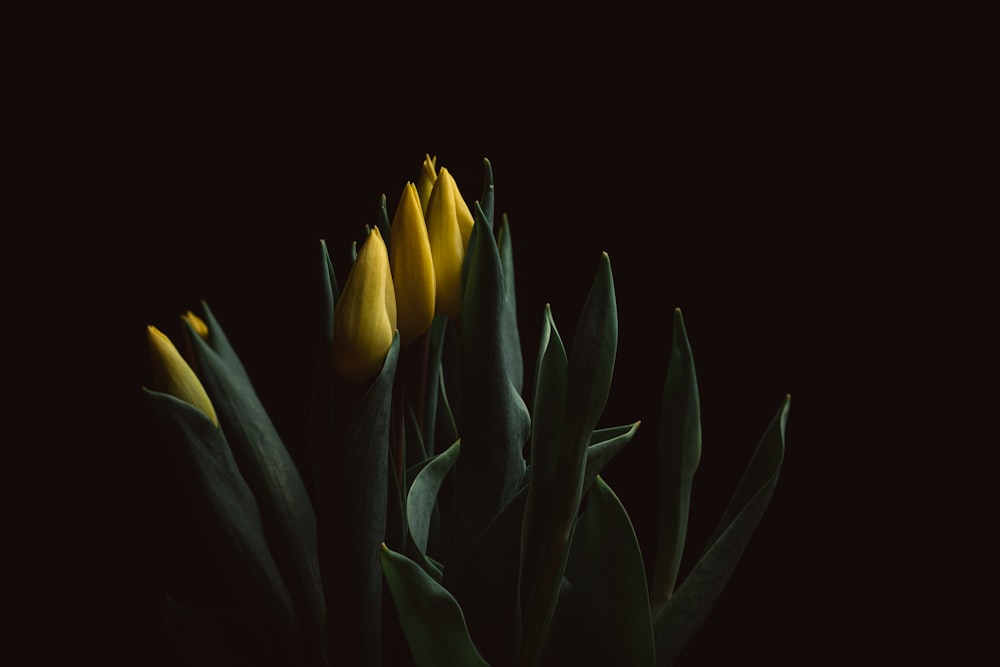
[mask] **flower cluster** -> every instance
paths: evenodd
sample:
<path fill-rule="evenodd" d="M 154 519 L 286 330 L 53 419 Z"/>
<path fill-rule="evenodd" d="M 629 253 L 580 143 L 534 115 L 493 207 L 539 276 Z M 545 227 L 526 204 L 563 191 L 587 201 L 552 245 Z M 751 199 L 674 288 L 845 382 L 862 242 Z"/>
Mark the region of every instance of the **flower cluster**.
<path fill-rule="evenodd" d="M 194 609 L 167 599 L 167 625 L 177 644 L 198 665 L 224 659 L 235 664 L 278 664 L 300 667 L 415 665 L 529 666 L 563 664 L 670 665 L 715 603 L 771 498 L 783 457 L 787 398 L 764 433 L 730 502 L 689 573 L 681 577 L 693 477 L 701 459 L 700 406 L 693 357 L 680 311 L 676 309 L 660 418 L 659 457 L 660 513 L 652 580 L 646 582 L 644 560 L 631 520 L 600 471 L 635 436 L 640 423 L 598 427 L 610 389 L 618 341 L 617 300 L 609 255 L 602 254 L 570 346 L 564 345 L 550 307 L 545 308 L 534 374 L 524 374 L 515 303 L 513 250 L 507 216 L 494 225 L 492 166 L 486 161 L 483 195 L 470 208 L 449 171 L 427 155 L 415 183 L 406 181 L 390 224 L 383 197 L 377 220 L 355 247 L 353 263 L 340 290 L 325 243 L 320 241 L 321 335 L 302 466 L 296 465 L 273 425 L 233 347 L 207 305 L 184 315 L 183 355 L 157 327 L 147 327 L 154 388 L 145 391 L 175 451 L 219 560 L 240 595 L 237 610 Z M 529 406 L 524 383 L 533 382 Z"/>

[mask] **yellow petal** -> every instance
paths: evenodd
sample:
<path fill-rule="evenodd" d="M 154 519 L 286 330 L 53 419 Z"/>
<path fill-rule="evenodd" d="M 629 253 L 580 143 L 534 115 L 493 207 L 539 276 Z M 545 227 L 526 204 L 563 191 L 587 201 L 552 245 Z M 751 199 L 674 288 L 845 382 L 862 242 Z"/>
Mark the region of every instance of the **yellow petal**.
<path fill-rule="evenodd" d="M 188 310 L 186 314 L 182 315 L 182 319 L 186 320 L 200 337 L 204 340 L 208 340 L 209 331 L 206 323 L 192 311 Z"/>
<path fill-rule="evenodd" d="M 429 199 L 433 186 L 437 178 L 436 169 L 436 156 L 432 157 L 426 153 L 417 182 L 416 186 L 419 196 L 420 205 L 422 213 L 426 213 Z"/>
<path fill-rule="evenodd" d="M 467 249 L 474 221 L 473 215 L 460 192 L 457 183 L 448 171 L 442 168 L 445 177 L 454 191 L 456 210 L 456 215 L 460 231 L 462 237 L 463 249 Z"/>
<path fill-rule="evenodd" d="M 218 420 L 213 406 L 202 384 L 193 371 L 177 350 L 169 338 L 153 326 L 147 326 L 147 336 L 152 361 L 154 380 L 154 388 L 158 391 L 169 394 L 198 408 L 218 427 Z"/>
<path fill-rule="evenodd" d="M 397 314 L 397 326 L 403 344 L 408 343 L 429 328 L 434 315 L 436 291 L 434 270 L 427 229 L 421 209 L 417 191 L 413 183 L 408 182 L 405 186 L 392 223 L 392 243 L 390 251 L 390 265 L 396 300 Z"/>
<path fill-rule="evenodd" d="M 333 363 L 336 371 L 347 382 L 360 383 L 369 379 L 380 370 L 392 341 L 396 323 L 396 306 L 386 247 L 376 226 L 372 231 L 358 253 L 335 308 L 333 339 Z"/>
<path fill-rule="evenodd" d="M 436 312 L 449 317 L 457 317 L 460 311 L 461 299 L 461 271 L 465 248 L 459 224 L 455 199 L 457 191 L 450 176 L 445 168 L 441 168 L 429 200 L 426 219 L 433 264 L 436 280 Z"/>

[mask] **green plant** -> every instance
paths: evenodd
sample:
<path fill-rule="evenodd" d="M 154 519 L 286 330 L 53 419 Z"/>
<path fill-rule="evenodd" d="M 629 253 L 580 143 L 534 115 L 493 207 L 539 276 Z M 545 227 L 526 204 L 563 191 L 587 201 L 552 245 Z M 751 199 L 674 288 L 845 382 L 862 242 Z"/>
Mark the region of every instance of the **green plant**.
<path fill-rule="evenodd" d="M 642 556 L 627 512 L 599 472 L 634 436 L 640 423 L 596 428 L 609 394 L 618 341 L 618 315 L 610 257 L 602 255 L 570 348 L 564 346 L 550 308 L 545 309 L 529 407 L 525 404 L 509 220 L 495 222 L 492 168 L 486 160 L 483 195 L 469 208 L 449 173 L 427 157 L 417 184 L 407 184 L 391 225 L 383 196 L 376 226 L 367 232 L 341 292 L 325 243 L 320 242 L 322 330 L 313 392 L 309 470 L 297 470 L 218 321 L 208 307 L 183 317 L 186 360 L 160 331 L 149 329 L 155 389 L 145 391 L 180 459 L 196 501 L 212 526 L 207 535 L 243 597 L 231 610 L 195 610 L 168 599 L 168 624 L 172 635 L 195 655 L 214 651 L 287 665 L 532 665 L 553 664 L 671 665 L 717 600 L 770 500 L 782 464 L 788 399 L 780 406 L 697 563 L 683 581 L 677 580 L 687 531 L 691 485 L 701 454 L 700 408 L 693 357 L 680 311 L 673 312 L 674 333 L 659 422 L 660 523 L 653 580 L 647 583 Z"/>

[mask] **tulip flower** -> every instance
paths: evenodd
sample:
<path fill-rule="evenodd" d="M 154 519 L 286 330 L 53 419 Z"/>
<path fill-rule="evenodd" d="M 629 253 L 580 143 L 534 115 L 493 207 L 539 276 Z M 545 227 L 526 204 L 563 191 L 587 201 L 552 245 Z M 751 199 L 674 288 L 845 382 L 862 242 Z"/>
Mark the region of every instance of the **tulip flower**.
<path fill-rule="evenodd" d="M 178 351 L 169 338 L 153 326 L 147 326 L 147 334 L 152 362 L 154 379 L 153 385 L 156 390 L 173 396 L 192 405 L 200 410 L 218 427 L 218 420 L 213 406 L 202 384 L 194 372 Z"/>
<path fill-rule="evenodd" d="M 386 246 L 377 227 L 374 227 L 359 252 L 334 310 L 333 347 L 333 362 L 335 370 L 348 383 L 362 383 L 374 376 L 382 366 L 392 341 L 397 324 L 396 302 Z"/>
<path fill-rule="evenodd" d="M 430 326 L 434 315 L 435 303 L 435 276 L 427 229 L 420 206 L 417 189 L 412 182 L 407 181 L 392 222 L 392 243 L 390 253 L 390 265 L 396 300 L 398 325 L 402 344 L 408 343 L 427 330 Z"/>
<path fill-rule="evenodd" d="M 455 196 L 456 214 L 462 238 L 463 248 L 467 248 L 471 234 L 474 222 L 474 218 L 469 208 L 461 194 L 454 179 L 447 170 L 442 168 L 442 176 L 449 186 L 454 190 Z"/>
<path fill-rule="evenodd" d="M 436 164 L 436 158 L 425 154 L 425 156 L 416 186 L 420 201 L 421 211 L 426 214 L 428 203 L 433 186 L 437 179 Z"/>
<path fill-rule="evenodd" d="M 203 320 L 190 310 L 189 310 L 181 317 L 190 324 L 193 330 L 204 340 L 208 340 L 209 331 L 207 325 Z"/>
<path fill-rule="evenodd" d="M 461 293 L 461 270 L 465 252 L 473 226 L 473 218 L 453 178 L 447 170 L 442 167 L 434 184 L 428 204 L 426 218 L 436 280 L 436 312 L 454 318 L 460 313 Z"/>

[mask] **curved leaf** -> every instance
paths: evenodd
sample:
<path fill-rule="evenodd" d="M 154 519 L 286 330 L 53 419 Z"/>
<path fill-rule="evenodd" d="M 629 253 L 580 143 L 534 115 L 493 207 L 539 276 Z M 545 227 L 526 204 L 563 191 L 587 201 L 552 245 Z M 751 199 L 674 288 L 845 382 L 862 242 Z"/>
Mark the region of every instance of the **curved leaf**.
<path fill-rule="evenodd" d="M 698 388 L 693 357 L 680 309 L 674 311 L 674 332 L 671 353 L 661 406 L 660 439 L 660 510 L 658 547 L 651 592 L 654 617 L 658 616 L 674 591 L 686 538 L 692 481 L 700 460 L 702 440 Z"/>
<path fill-rule="evenodd" d="M 580 661 L 567 663 L 574 664 L 628 665 L 632 667 L 653 666 L 654 642 L 643 559 L 631 522 L 621 502 L 599 475 L 587 496 L 586 509 L 579 520 L 566 570 L 566 577 L 572 584 L 574 603 L 569 613 L 572 620 L 571 646 L 549 646 L 549 655 L 558 656 L 565 662 L 563 648 L 576 654 Z"/>
<path fill-rule="evenodd" d="M 196 358 L 200 378 L 211 399 L 230 448 L 242 474 L 256 499 L 268 544 L 294 600 L 311 649 L 319 654 L 322 644 L 322 626 L 326 611 L 323 597 L 316 543 L 316 519 L 312 503 L 298 470 L 259 399 L 236 353 L 229 344 L 223 329 L 204 301 L 202 305 L 209 334 L 208 342 L 197 334 L 186 320 L 188 343 Z"/>
<path fill-rule="evenodd" d="M 484 180 L 482 192 L 480 200 L 480 205 L 483 211 L 485 220 L 491 229 L 494 227 L 494 206 L 495 198 L 493 173 L 490 161 L 485 156 L 483 160 L 484 168 Z"/>
<path fill-rule="evenodd" d="M 453 596 L 418 565 L 408 558 L 382 545 L 380 562 L 397 610 L 402 628 L 413 657 L 418 667 L 489 667 L 488 663 L 483 660 L 469 636 L 461 608 Z"/>
<path fill-rule="evenodd" d="M 476 205 L 477 222 L 474 227 L 467 257 L 469 270 L 463 290 L 461 317 L 461 373 L 462 405 L 461 428 L 462 447 L 456 470 L 455 487 L 456 492 L 446 572 L 460 564 L 481 534 L 520 487 L 526 466 L 522 451 L 529 429 L 530 418 L 525 404 L 511 383 L 507 369 L 502 332 L 505 298 L 498 250 L 492 234 L 488 233 L 482 210 Z"/>
<path fill-rule="evenodd" d="M 410 535 L 421 554 L 426 554 L 428 538 L 433 511 L 441 485 L 451 470 L 459 454 L 460 441 L 456 441 L 453 445 L 439 455 L 431 459 L 416 476 L 409 491 L 406 507 Z"/>
<path fill-rule="evenodd" d="M 525 557 L 526 561 L 534 560 L 538 569 L 537 584 L 527 581 L 524 603 L 524 639 L 519 660 L 521 665 L 536 665 L 541 658 L 554 611 L 582 496 L 588 448 L 596 422 L 602 412 L 608 396 L 617 348 L 617 307 L 609 256 L 604 253 L 583 309 L 569 357 L 565 423 L 562 434 L 551 496 L 552 504 L 546 509 L 547 517 L 542 525 L 543 536 L 536 551 L 529 551 Z"/>
<path fill-rule="evenodd" d="M 505 309 L 502 335 L 509 376 L 511 382 L 518 394 L 522 394 L 524 370 L 517 316 L 516 299 L 516 288 L 514 274 L 513 248 L 508 217 L 504 213 L 497 241 L 502 266 L 505 295 Z"/>
<path fill-rule="evenodd" d="M 595 430 L 591 437 L 591 443 L 586 452 L 587 457 L 583 483 L 584 493 L 588 490 L 604 466 L 626 446 L 633 438 L 642 422 L 637 421 L 632 424 Z"/>
<path fill-rule="evenodd" d="M 380 664 L 382 577 L 378 562 L 379 547 L 385 539 L 388 504 L 389 467 L 388 463 L 391 399 L 400 346 L 398 331 L 387 353 L 382 369 L 360 397 L 354 397 L 355 408 L 345 427 L 328 446 L 333 450 L 322 473 L 324 491 L 318 513 L 319 525 L 318 543 L 328 612 L 326 626 L 329 655 L 345 655 L 354 664 Z"/>
<path fill-rule="evenodd" d="M 169 442 L 174 446 L 184 476 L 190 483 L 195 502 L 206 522 L 206 535 L 227 573 L 232 577 L 234 588 L 244 596 L 248 611 L 274 628 L 277 638 L 291 657 L 301 650 L 301 633 L 295 605 L 269 548 L 257 504 L 249 487 L 242 477 L 223 434 L 198 408 L 173 396 L 143 388 L 144 392 L 165 430 Z"/>
<path fill-rule="evenodd" d="M 691 572 L 654 621 L 657 665 L 664 666 L 672 665 L 678 654 L 697 631 L 723 590 L 752 536 L 772 497 L 778 478 L 785 448 L 784 433 L 791 399 L 787 398 L 773 419 L 761 440 L 735 493 L 706 550 Z"/>
<path fill-rule="evenodd" d="M 524 511 L 528 494 L 526 488 L 522 488 L 518 493 L 501 511 L 473 547 L 469 555 L 453 579 L 449 588 L 463 608 L 470 632 L 483 656 L 493 664 L 511 665 L 517 656 L 520 641 L 519 602 L 519 549 Z"/>

